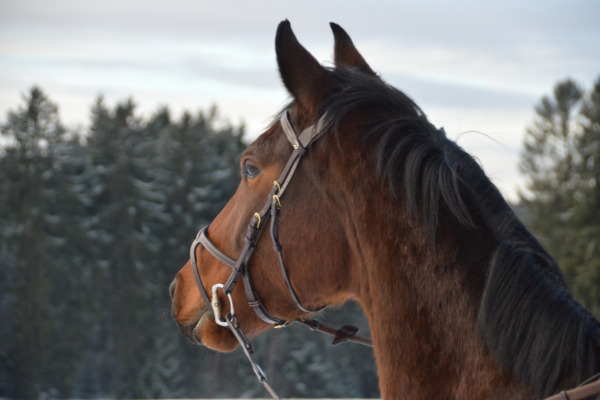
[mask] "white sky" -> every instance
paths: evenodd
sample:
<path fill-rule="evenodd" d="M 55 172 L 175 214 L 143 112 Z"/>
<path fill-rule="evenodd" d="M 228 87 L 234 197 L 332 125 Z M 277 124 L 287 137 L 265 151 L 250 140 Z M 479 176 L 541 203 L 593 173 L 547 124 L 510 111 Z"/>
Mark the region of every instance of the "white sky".
<path fill-rule="evenodd" d="M 101 93 L 109 106 L 132 96 L 143 114 L 153 113 L 160 105 L 168 105 L 177 119 L 183 110 L 195 111 L 216 104 L 224 117 L 235 123 L 246 122 L 249 139 L 257 136 L 288 98 L 278 78 L 273 45 L 276 25 L 288 17 L 299 40 L 322 62 L 331 62 L 333 41 L 328 22 L 336 22 L 346 29 L 367 61 L 383 78 L 412 97 L 436 125 L 445 127 L 447 134 L 479 159 L 489 176 L 511 200 L 515 198 L 516 187 L 523 184 L 517 166 L 524 133 L 534 116 L 533 108 L 542 95 L 549 94 L 557 81 L 571 76 L 588 90 L 600 75 L 600 0 L 563 0 L 445 1 L 441 0 L 399 1 L 310 0 L 226 1 L 173 0 L 169 1 L 0 0 L 0 121 L 4 121 L 8 110 L 17 109 L 23 93 L 36 83 L 59 105 L 62 121 L 73 127 L 88 124 L 90 106 Z"/>

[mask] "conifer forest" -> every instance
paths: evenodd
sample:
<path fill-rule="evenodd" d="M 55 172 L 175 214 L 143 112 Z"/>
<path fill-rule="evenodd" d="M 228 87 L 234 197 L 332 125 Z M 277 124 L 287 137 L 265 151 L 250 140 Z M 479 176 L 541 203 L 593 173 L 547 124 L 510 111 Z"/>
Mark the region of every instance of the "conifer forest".
<path fill-rule="evenodd" d="M 243 126 L 232 126 L 219 117 L 215 108 L 173 118 L 165 107 L 146 119 L 137 115 L 134 100 L 127 100 L 109 108 L 100 97 L 92 106 L 89 127 L 84 133 L 70 130 L 61 123 L 57 105 L 38 87 L 33 87 L 3 120 L 0 141 L 0 394 L 0 398 L 122 398 L 263 397 L 267 396 L 240 349 L 231 354 L 220 354 L 192 344 L 183 339 L 170 315 L 169 283 L 189 258 L 189 247 L 199 228 L 209 223 L 232 195 L 239 181 L 239 159 L 246 146 Z M 354 344 L 330 348 L 329 340 L 301 326 L 292 326 L 253 340 L 257 359 L 281 396 L 352 397 L 377 397 L 378 391 L 371 350 Z M 333 312 L 329 322 L 357 324 L 365 334 L 367 327 L 359 308 L 351 304 Z"/>

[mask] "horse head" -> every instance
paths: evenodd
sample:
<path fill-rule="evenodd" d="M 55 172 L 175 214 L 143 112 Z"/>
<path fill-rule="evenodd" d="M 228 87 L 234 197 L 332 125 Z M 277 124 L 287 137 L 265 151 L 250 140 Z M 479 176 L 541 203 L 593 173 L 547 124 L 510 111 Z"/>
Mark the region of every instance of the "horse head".
<path fill-rule="evenodd" d="M 280 209 L 277 228 L 286 269 L 283 273 L 271 240 L 266 237 L 258 240 L 252 256 L 243 267 L 251 277 L 254 292 L 270 316 L 283 321 L 293 321 L 307 316 L 307 310 L 316 310 L 330 304 L 342 303 L 352 296 L 351 284 L 360 280 L 353 265 L 361 262 L 356 246 L 349 217 L 341 212 L 341 206 L 345 200 L 338 188 L 339 178 L 331 175 L 331 149 L 336 149 L 334 136 L 325 136 L 309 145 L 284 195 L 278 198 Z M 255 216 L 272 197 L 272 190 L 283 171 L 294 150 L 294 144 L 287 138 L 280 118 L 254 141 L 243 155 L 240 162 L 241 180 L 235 194 L 211 224 L 205 234 L 219 251 L 237 261 L 245 245 L 248 225 L 264 230 L 268 221 L 258 221 Z M 279 26 L 276 37 L 277 60 L 282 79 L 293 100 L 283 112 L 296 133 L 301 133 L 323 117 L 323 105 L 336 89 L 336 79 L 298 42 L 287 20 Z M 239 344 L 231 332 L 216 323 L 209 306 L 203 299 L 195 283 L 192 262 L 188 262 L 180 271 L 171 287 L 173 302 L 173 314 L 183 334 L 190 339 L 217 350 L 226 351 L 234 349 Z M 202 246 L 195 249 L 198 271 L 206 292 L 210 294 L 214 285 L 227 283 L 232 270 Z M 273 326 L 257 316 L 250 306 L 242 283 L 233 288 L 231 298 L 239 324 L 248 335 L 255 335 Z M 349 37 L 339 26 L 332 24 L 335 40 L 335 61 L 337 66 L 345 68 L 358 68 L 374 76 L 370 68 L 354 47 Z M 230 300 L 219 290 L 224 315 L 229 311 Z M 298 307 L 286 284 L 286 278 L 302 308 Z M 329 128 L 323 123 L 318 129 L 325 131 Z"/>
<path fill-rule="evenodd" d="M 298 42 L 286 20 L 278 26 L 275 43 L 280 76 L 292 99 L 272 125 L 249 146 L 240 161 L 241 180 L 236 192 L 209 227 L 201 230 L 192 247 L 189 261 L 179 272 L 171 285 L 172 311 L 182 333 L 190 340 L 220 351 L 231 351 L 249 335 L 257 335 L 270 328 L 306 318 L 323 307 L 355 299 L 362 305 L 371 328 L 382 396 L 386 398 L 532 398 L 578 382 L 598 369 L 600 364 L 599 325 L 569 294 L 559 268 L 518 219 L 475 160 L 429 122 L 420 108 L 402 92 L 386 84 L 365 61 L 341 26 L 331 24 L 335 40 L 333 68 L 325 68 Z M 552 329 L 544 336 L 539 329 Z"/>

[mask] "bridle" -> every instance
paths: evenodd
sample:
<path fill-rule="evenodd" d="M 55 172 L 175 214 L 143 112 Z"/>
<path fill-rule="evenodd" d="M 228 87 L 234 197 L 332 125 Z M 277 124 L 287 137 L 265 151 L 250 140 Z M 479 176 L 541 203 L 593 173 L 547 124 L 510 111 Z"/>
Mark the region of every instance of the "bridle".
<path fill-rule="evenodd" d="M 285 265 L 279 240 L 278 221 L 281 208 L 281 199 L 289 185 L 303 157 L 312 144 L 325 134 L 326 113 L 315 123 L 297 135 L 289 120 L 289 112 L 285 111 L 280 118 L 280 124 L 293 150 L 278 180 L 274 181 L 266 202 L 262 209 L 254 214 L 248 226 L 244 239 L 244 246 L 237 260 L 226 255 L 211 242 L 207 235 L 207 227 L 202 227 L 190 248 L 190 259 L 196 282 L 203 300 L 218 325 L 229 328 L 241 345 L 257 377 L 274 399 L 280 399 L 267 383 L 267 379 L 261 368 L 252 358 L 253 349 L 238 323 L 231 294 L 241 276 L 249 305 L 261 320 L 277 328 L 286 326 L 295 321 L 289 321 L 276 317 L 268 311 L 254 287 L 248 269 L 249 263 L 268 220 L 270 218 L 270 231 L 274 249 L 277 254 L 283 277 L 291 298 L 299 309 L 307 314 L 323 309 L 311 310 L 303 306 L 291 284 Z M 210 298 L 204 287 L 197 265 L 196 250 L 200 244 L 218 260 L 233 270 L 225 284 L 216 284 L 212 286 L 212 294 Z M 371 340 L 356 335 L 359 329 L 348 324 L 336 330 L 315 320 L 300 319 L 296 321 L 314 330 L 334 336 L 333 344 L 349 341 L 372 346 Z M 218 295 L 219 288 L 229 301 L 230 311 L 223 317 L 221 313 L 221 305 Z"/>
<path fill-rule="evenodd" d="M 281 267 L 287 287 L 292 298 L 298 307 L 305 312 L 313 312 L 302 306 L 295 292 L 291 286 L 281 253 L 282 249 L 278 239 L 277 223 L 281 205 L 280 201 L 296 171 L 298 166 L 308 147 L 322 135 L 324 120 L 323 116 L 316 124 L 306 129 L 297 137 L 289 121 L 289 115 L 286 111 L 280 118 L 281 125 L 293 148 L 291 155 L 278 180 L 274 182 L 266 202 L 261 211 L 254 214 L 248 226 L 245 238 L 245 244 L 237 260 L 232 259 L 217 248 L 209 239 L 206 234 L 208 227 L 201 228 L 192 246 L 190 256 L 195 275 L 196 281 L 200 289 L 203 299 L 207 305 L 211 303 L 201 281 L 195 258 L 195 248 L 201 243 L 216 259 L 233 269 L 226 283 L 219 287 L 227 297 L 231 294 L 240 277 L 243 279 L 248 303 L 261 320 L 276 326 L 286 325 L 286 321 L 272 315 L 266 308 L 254 288 L 247 268 L 268 220 L 271 216 L 271 231 L 275 249 L 278 254 Z M 209 307 L 215 316 L 216 321 L 220 326 L 225 322 L 220 315 L 216 315 L 214 307 Z"/>
<path fill-rule="evenodd" d="M 293 322 L 298 322 L 316 331 L 334 336 L 333 344 L 351 341 L 372 347 L 372 340 L 355 335 L 359 329 L 349 324 L 336 329 L 323 324 L 313 319 L 301 319 L 294 321 L 289 321 L 276 317 L 269 312 L 254 289 L 248 269 L 248 265 L 266 225 L 267 220 L 271 218 L 270 230 L 274 248 L 278 256 L 281 269 L 289 294 L 299 309 L 307 313 L 318 311 L 305 308 L 301 303 L 290 282 L 282 254 L 282 247 L 279 241 L 278 220 L 281 207 L 281 199 L 292 179 L 302 158 L 310 146 L 324 134 L 326 115 L 322 116 L 317 122 L 306 129 L 300 135 L 296 134 L 289 120 L 289 114 L 286 110 L 280 117 L 281 126 L 293 150 L 278 180 L 274 182 L 266 202 L 262 209 L 254 214 L 248 226 L 245 238 L 245 244 L 237 260 L 232 259 L 217 248 L 207 236 L 207 227 L 201 228 L 190 248 L 190 257 L 195 279 L 203 300 L 218 325 L 229 328 L 240 344 L 258 379 L 275 400 L 280 399 L 267 382 L 267 377 L 252 357 L 253 351 L 251 344 L 241 329 L 238 323 L 231 294 L 241 276 L 249 305 L 261 320 L 273 325 L 277 328 L 286 326 Z M 197 264 L 196 249 L 200 244 L 221 262 L 233 270 L 225 284 L 216 284 L 212 286 L 212 298 L 209 297 L 202 283 Z M 549 397 L 545 400 L 571 400 L 580 399 L 600 393 L 600 381 L 598 374 L 576 388 Z M 229 301 L 230 309 L 224 318 L 221 314 L 221 305 L 217 295 L 220 288 Z"/>

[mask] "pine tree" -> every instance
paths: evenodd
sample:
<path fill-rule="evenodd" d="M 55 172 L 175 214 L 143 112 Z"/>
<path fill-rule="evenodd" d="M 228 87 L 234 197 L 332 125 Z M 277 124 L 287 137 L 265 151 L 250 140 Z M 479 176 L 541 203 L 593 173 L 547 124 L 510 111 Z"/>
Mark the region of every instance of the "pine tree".
<path fill-rule="evenodd" d="M 94 359 L 102 352 L 102 363 L 99 367 L 101 379 L 100 386 L 106 389 L 108 394 L 123 397 L 140 397 L 144 388 L 139 376 L 140 368 L 151 348 L 153 333 L 153 321 L 158 317 L 152 306 L 160 288 L 156 278 L 157 265 L 155 255 L 159 253 L 161 244 L 152 228 L 156 219 L 162 218 L 162 194 L 154 190 L 152 162 L 155 158 L 153 142 L 141 119 L 135 116 L 135 106 L 131 100 L 117 105 L 113 113 L 107 109 L 100 98 L 93 109 L 93 120 L 88 142 L 88 149 L 94 170 L 93 197 L 90 209 L 89 234 L 95 244 L 94 259 L 94 270 L 97 287 L 94 297 L 98 302 L 94 341 L 90 345 L 95 351 L 88 356 Z"/>
<path fill-rule="evenodd" d="M 592 91 L 585 100 L 581 112 L 580 134 L 575 142 L 576 162 L 575 166 L 576 182 L 576 189 L 572 193 L 575 205 L 573 216 L 573 226 L 571 230 L 570 243 L 576 251 L 572 252 L 573 258 L 565 259 L 562 264 L 575 292 L 596 316 L 600 316 L 600 251 L 600 77 L 596 82 Z"/>
<path fill-rule="evenodd" d="M 600 222 L 598 218 L 600 202 L 598 198 L 599 188 L 600 164 L 597 159 L 600 140 L 598 133 L 599 116 L 598 83 L 589 97 L 584 92 L 573 80 L 566 80 L 555 85 L 553 98 L 544 97 L 535 109 L 537 116 L 533 126 L 527 130 L 520 166 L 521 170 L 529 179 L 525 192 L 520 194 L 521 201 L 528 207 L 526 221 L 561 267 L 576 296 L 597 315 L 600 316 L 600 300 L 597 289 L 600 279 L 599 236 Z"/>
<path fill-rule="evenodd" d="M 168 284 L 189 256 L 189 246 L 200 226 L 210 223 L 234 192 L 239 180 L 239 157 L 244 148 L 243 127 L 220 122 L 216 108 L 195 114 L 186 113 L 175 122 L 165 107 L 148 120 L 136 116 L 134 101 L 125 101 L 109 109 L 100 98 L 93 106 L 90 132 L 84 137 L 67 132 L 60 123 L 56 106 L 36 87 L 25 98 L 26 106 L 11 114 L 1 129 L 6 143 L 0 154 L 0 320 L 0 397 L 30 398 L 43 396 L 68 397 L 241 397 L 266 395 L 241 351 L 223 355 L 190 345 L 179 335 L 169 315 Z M 329 348 L 328 340 L 299 327 L 272 332 L 255 340 L 256 357 L 282 395 L 377 396 L 372 360 L 368 349 Z M 340 314 L 339 324 L 355 320 L 358 312 L 352 305 L 335 311 Z"/>
<path fill-rule="evenodd" d="M 67 184 L 71 171 L 62 170 L 61 153 L 69 143 L 65 138 L 65 130 L 60 121 L 57 106 L 37 87 L 33 87 L 24 98 L 25 106 L 8 113 L 7 121 L 2 127 L 2 133 L 8 143 L 0 159 L 0 250 L 3 274 L 0 291 L 1 302 L 8 305 L 2 323 L 9 339 L 2 347 L 3 368 L 7 369 L 6 375 L 10 377 L 6 395 L 12 397 L 37 397 L 44 394 L 69 395 L 70 383 L 64 374 L 73 366 L 68 364 L 74 357 L 72 343 L 65 341 L 65 331 L 78 323 L 65 308 L 65 302 L 74 295 L 73 279 L 65 258 L 58 256 L 64 251 L 68 234 L 63 227 L 70 211 L 64 206 L 64 202 L 74 201 Z"/>
<path fill-rule="evenodd" d="M 200 227 L 209 223 L 221 209 L 234 192 L 239 180 L 238 170 L 239 156 L 245 146 L 242 140 L 243 128 L 225 124 L 219 129 L 216 107 L 207 113 L 199 112 L 194 116 L 186 111 L 178 121 L 172 121 L 167 109 L 160 110 L 149 122 L 148 127 L 155 132 L 158 171 L 157 190 L 165 196 L 165 218 L 159 232 L 162 249 L 158 258 L 164 261 L 161 270 L 163 273 L 162 296 L 167 296 L 166 289 L 175 274 L 189 258 L 189 247 Z M 203 351 L 203 358 L 199 358 L 195 348 L 179 337 L 176 346 L 169 344 L 172 353 L 163 353 L 165 360 L 177 358 L 179 367 L 176 371 L 163 368 L 156 371 L 155 382 L 163 382 L 171 393 L 176 393 L 181 389 L 177 383 L 182 376 L 187 385 L 187 395 L 194 397 L 207 397 L 223 395 L 214 384 L 215 380 L 226 381 L 231 378 L 226 368 L 217 370 L 213 364 L 222 358 L 218 355 Z M 163 330 L 155 341 L 162 342 L 164 337 L 170 337 L 175 328 L 171 319 L 161 319 L 160 324 Z M 177 374 L 169 380 L 163 376 L 168 373 Z M 239 373 L 237 367 L 231 372 Z M 235 395 L 236 388 L 230 388 Z"/>

